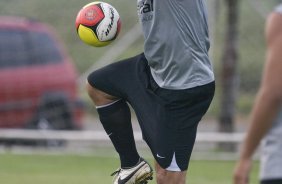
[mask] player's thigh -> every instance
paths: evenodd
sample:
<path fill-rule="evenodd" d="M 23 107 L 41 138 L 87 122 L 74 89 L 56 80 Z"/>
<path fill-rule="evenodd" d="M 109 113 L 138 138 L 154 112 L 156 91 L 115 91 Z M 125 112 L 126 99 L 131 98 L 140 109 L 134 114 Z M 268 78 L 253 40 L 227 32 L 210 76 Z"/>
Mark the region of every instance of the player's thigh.
<path fill-rule="evenodd" d="M 114 101 L 118 100 L 119 98 L 108 94 L 92 86 L 87 82 L 86 87 L 88 94 L 92 100 L 95 104 L 95 105 L 99 106 L 111 103 Z"/>
<path fill-rule="evenodd" d="M 164 112 L 161 116 L 161 121 L 156 122 L 158 125 L 157 142 L 156 144 L 158 151 L 155 158 L 162 167 L 167 170 L 174 171 L 183 171 L 187 170 L 189 163 L 190 158 L 193 148 L 195 141 L 197 129 L 198 124 L 203 116 L 207 111 L 213 98 L 215 86 L 213 82 L 206 85 L 201 86 L 190 89 L 184 90 L 172 90 L 160 89 L 156 91 L 157 95 L 164 101 Z"/>
<path fill-rule="evenodd" d="M 136 84 L 138 83 L 138 79 L 136 79 L 136 66 L 140 59 L 142 59 L 143 55 L 144 54 L 140 54 L 140 55 L 120 61 L 114 63 L 106 66 L 93 72 L 88 76 L 87 80 L 89 84 L 97 93 L 97 89 L 98 91 L 98 95 L 102 95 L 102 96 L 106 94 L 110 96 L 107 97 L 113 97 L 127 99 L 129 94 L 132 89 L 136 88 Z"/>

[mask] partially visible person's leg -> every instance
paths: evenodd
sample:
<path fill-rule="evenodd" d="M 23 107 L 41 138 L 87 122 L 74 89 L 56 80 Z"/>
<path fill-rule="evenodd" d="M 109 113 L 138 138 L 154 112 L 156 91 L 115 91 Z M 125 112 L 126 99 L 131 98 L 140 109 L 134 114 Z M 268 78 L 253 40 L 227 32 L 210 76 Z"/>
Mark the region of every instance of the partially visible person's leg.
<path fill-rule="evenodd" d="M 184 171 L 169 171 L 165 169 L 164 169 L 156 162 L 155 161 L 156 176 L 157 184 L 185 184 L 186 174 L 188 172 Z"/>

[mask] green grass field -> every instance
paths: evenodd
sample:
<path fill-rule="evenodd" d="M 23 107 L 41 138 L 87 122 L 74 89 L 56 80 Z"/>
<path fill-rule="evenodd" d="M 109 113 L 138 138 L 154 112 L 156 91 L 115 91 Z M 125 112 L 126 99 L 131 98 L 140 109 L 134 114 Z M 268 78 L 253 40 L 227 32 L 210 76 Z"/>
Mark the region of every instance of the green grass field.
<path fill-rule="evenodd" d="M 118 166 L 118 161 L 116 158 L 72 155 L 26 155 L 4 154 L 0 154 L 0 183 L 3 184 L 91 184 L 110 184 L 112 179 L 110 175 Z M 190 166 L 190 170 L 187 179 L 189 184 L 231 184 L 231 178 L 234 162 L 232 161 L 196 161 L 192 160 Z M 256 162 L 252 175 L 251 184 L 258 184 L 257 176 L 258 170 L 258 165 Z M 152 163 L 152 159 L 148 161 Z M 156 183 L 153 181 L 149 183 Z"/>

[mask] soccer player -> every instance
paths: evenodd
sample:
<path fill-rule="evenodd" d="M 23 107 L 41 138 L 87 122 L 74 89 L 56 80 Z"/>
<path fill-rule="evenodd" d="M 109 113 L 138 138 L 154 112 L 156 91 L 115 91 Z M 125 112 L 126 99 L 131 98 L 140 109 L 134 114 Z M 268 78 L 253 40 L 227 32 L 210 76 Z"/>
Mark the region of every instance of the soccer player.
<path fill-rule="evenodd" d="M 282 84 L 281 80 L 282 74 L 282 54 L 281 50 L 282 46 L 282 4 L 276 8 L 274 12 L 269 15 L 266 25 L 266 39 L 267 49 L 266 60 L 262 82 L 256 98 L 255 103 L 250 116 L 250 126 L 243 144 L 240 156 L 234 171 L 234 184 L 245 184 L 249 183 L 249 178 L 252 162 L 252 156 L 262 139 L 264 138 L 262 145 L 261 166 L 260 179 L 262 184 L 282 184 L 282 112 L 281 107 L 282 103 Z"/>
<path fill-rule="evenodd" d="M 158 184 L 184 184 L 189 161 L 196 135 L 197 126 L 202 117 L 206 113 L 214 95 L 215 86 L 213 69 L 208 54 L 209 46 L 207 14 L 203 0 L 137 0 L 137 8 L 145 40 L 144 47 L 144 53 L 128 59 L 114 63 L 95 71 L 89 75 L 87 87 L 89 95 L 95 104 L 102 124 L 120 157 L 121 168 L 114 172 L 114 184 L 145 183 L 152 178 L 152 168 L 137 152 L 134 140 L 128 103 L 134 109 L 142 131 L 143 138 L 149 146 L 156 161 L 155 165 Z"/>

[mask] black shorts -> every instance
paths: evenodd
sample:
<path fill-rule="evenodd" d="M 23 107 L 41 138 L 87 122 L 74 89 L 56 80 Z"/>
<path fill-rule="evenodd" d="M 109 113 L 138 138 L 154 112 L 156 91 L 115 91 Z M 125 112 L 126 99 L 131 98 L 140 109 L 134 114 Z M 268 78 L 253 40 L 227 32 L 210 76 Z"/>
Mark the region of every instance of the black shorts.
<path fill-rule="evenodd" d="M 263 180 L 259 183 L 264 184 L 282 184 L 282 178 L 278 179 L 271 179 Z"/>
<path fill-rule="evenodd" d="M 201 86 L 183 90 L 172 90 L 160 88 L 153 79 L 146 59 L 143 54 L 121 61 L 111 64 L 92 73 L 88 76 L 89 84 L 102 91 L 109 94 L 126 100 L 131 105 L 135 112 L 139 122 L 142 132 L 143 138 L 151 149 L 154 157 L 160 166 L 168 170 L 182 171 L 187 170 L 190 157 L 194 144 L 196 136 L 197 126 L 202 117 L 206 112 L 211 102 L 214 95 L 215 86 L 214 82 Z"/>

